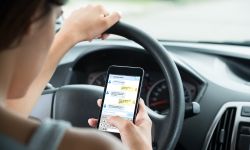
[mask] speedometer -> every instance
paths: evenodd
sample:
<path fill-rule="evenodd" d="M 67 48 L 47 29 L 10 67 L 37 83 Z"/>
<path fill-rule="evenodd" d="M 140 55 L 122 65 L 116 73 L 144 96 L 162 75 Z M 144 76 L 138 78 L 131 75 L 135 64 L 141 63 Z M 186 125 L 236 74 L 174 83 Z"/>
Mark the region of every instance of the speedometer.
<path fill-rule="evenodd" d="M 170 106 L 170 97 L 168 88 L 165 80 L 163 79 L 164 80 L 160 80 L 153 85 L 149 91 L 147 95 L 146 103 L 150 108 L 158 113 L 163 114 L 167 114 Z M 190 102 L 191 101 L 191 97 L 190 94 L 185 86 L 184 85 L 185 100 L 186 102 Z"/>
<path fill-rule="evenodd" d="M 97 74 L 94 78 L 91 84 L 94 85 L 103 86 L 104 88 L 105 84 L 106 76 L 106 72 L 102 72 L 102 73 Z"/>

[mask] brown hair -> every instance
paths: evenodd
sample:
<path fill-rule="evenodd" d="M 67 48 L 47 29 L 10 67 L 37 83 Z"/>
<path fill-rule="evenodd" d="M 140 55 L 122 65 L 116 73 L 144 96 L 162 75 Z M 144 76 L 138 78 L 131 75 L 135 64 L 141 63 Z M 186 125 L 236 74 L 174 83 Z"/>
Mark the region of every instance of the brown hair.
<path fill-rule="evenodd" d="M 18 44 L 22 38 L 32 22 L 41 18 L 45 16 L 50 12 L 53 5 L 61 6 L 62 5 L 66 3 L 66 0 L 1 0 L 0 5 L 0 20 L 1 18 L 0 25 L 0 51 L 5 49 L 12 48 Z M 34 19 L 36 20 L 32 20 L 33 16 L 37 11 L 39 8 L 42 12 L 38 15 L 40 16 Z"/>

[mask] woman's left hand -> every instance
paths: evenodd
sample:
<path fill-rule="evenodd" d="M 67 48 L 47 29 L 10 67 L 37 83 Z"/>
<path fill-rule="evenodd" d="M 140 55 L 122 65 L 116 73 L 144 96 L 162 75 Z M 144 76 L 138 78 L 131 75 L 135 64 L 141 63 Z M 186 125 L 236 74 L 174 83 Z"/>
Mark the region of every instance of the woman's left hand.
<path fill-rule="evenodd" d="M 81 41 L 90 41 L 96 38 L 100 38 L 105 39 L 109 35 L 103 34 L 108 28 L 109 28 L 121 19 L 120 13 L 116 12 L 110 12 L 101 5 L 87 5 L 89 6 L 82 7 L 76 10 L 66 19 L 65 20 L 63 25 L 60 31 L 59 30 L 59 34 L 64 36 L 67 40 L 73 42 L 71 43 L 75 44 Z"/>

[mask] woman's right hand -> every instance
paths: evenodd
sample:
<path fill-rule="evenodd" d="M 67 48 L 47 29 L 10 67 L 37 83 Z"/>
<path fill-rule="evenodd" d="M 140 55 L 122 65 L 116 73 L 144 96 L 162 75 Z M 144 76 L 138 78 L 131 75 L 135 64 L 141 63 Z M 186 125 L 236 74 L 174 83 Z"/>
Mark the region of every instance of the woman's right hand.
<path fill-rule="evenodd" d="M 129 121 L 117 116 L 109 118 L 108 120 L 110 124 L 118 128 L 120 132 L 122 142 L 129 147 L 130 150 L 152 150 L 152 138 L 151 134 L 152 122 L 148 115 L 146 110 L 145 107 L 144 101 L 141 99 L 139 102 L 139 109 L 138 113 L 136 117 L 135 124 L 130 121 Z M 88 122 L 91 127 L 96 127 L 98 120 L 94 118 L 89 118 Z M 98 99 L 97 103 L 100 108 L 102 101 L 102 100 Z"/>

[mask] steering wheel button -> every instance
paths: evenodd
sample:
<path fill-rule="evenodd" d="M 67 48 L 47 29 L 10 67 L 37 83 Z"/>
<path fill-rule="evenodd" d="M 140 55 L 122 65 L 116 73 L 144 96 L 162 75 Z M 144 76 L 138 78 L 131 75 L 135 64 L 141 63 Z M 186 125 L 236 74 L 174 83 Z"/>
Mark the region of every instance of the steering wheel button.
<path fill-rule="evenodd" d="M 250 107 L 245 107 L 247 106 L 243 107 L 242 106 L 241 116 L 248 117 L 250 117 Z"/>

